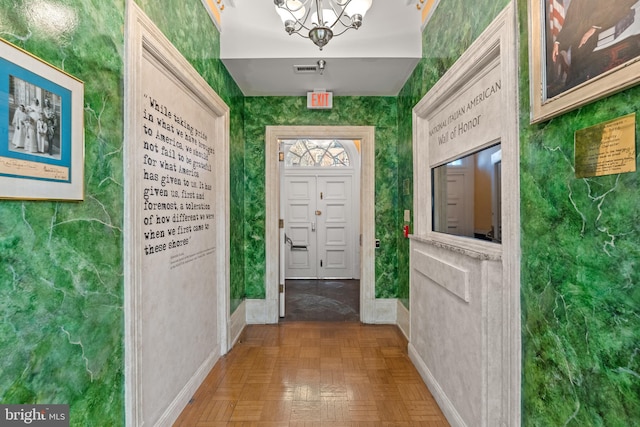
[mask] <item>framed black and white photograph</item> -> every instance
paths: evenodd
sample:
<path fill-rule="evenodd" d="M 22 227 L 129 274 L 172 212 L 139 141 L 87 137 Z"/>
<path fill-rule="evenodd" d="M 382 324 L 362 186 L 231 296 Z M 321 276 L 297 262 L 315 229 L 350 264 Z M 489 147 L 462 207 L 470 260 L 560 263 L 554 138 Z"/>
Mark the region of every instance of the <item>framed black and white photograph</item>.
<path fill-rule="evenodd" d="M 617 0 L 613 2 L 605 2 L 598 0 L 530 0 L 530 47 L 531 123 L 541 122 L 632 86 L 640 81 L 640 0 Z"/>
<path fill-rule="evenodd" d="M 0 39 L 0 197 L 16 199 L 83 200 L 84 184 L 83 83 L 74 77 L 44 62 L 25 51 L 5 41 Z"/>

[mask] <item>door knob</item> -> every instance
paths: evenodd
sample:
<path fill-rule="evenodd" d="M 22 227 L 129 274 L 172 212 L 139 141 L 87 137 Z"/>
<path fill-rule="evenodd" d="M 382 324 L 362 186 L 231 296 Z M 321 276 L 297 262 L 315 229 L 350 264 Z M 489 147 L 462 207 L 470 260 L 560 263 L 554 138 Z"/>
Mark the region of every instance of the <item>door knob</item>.
<path fill-rule="evenodd" d="M 315 213 L 316 216 L 319 216 L 323 213 L 319 210 L 316 210 Z"/>

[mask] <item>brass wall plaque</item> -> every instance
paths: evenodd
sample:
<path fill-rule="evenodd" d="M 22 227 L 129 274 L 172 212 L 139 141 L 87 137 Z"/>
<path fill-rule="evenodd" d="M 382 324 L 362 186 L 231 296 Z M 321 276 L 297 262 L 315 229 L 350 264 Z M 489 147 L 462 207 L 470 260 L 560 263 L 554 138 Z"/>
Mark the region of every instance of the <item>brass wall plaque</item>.
<path fill-rule="evenodd" d="M 635 112 L 588 128 L 576 131 L 574 140 L 575 156 L 575 173 L 577 178 L 609 175 L 636 171 L 635 118 Z"/>

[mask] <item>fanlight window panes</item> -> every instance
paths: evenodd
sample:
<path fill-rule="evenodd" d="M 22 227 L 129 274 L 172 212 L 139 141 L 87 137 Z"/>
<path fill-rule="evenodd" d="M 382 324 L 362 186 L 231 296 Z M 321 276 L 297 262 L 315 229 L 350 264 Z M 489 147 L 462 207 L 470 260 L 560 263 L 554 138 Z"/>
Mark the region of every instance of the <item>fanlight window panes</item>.
<path fill-rule="evenodd" d="M 295 142 L 291 147 L 286 155 L 285 162 L 285 167 L 350 167 L 350 162 L 349 156 L 345 148 L 339 140 L 317 140 L 303 139 Z"/>

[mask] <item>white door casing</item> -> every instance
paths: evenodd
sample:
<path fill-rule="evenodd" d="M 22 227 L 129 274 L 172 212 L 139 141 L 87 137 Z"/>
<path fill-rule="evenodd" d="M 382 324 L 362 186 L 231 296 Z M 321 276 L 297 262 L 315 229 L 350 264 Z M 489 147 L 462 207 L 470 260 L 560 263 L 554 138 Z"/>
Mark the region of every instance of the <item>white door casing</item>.
<path fill-rule="evenodd" d="M 359 203 L 360 208 L 355 210 L 359 213 L 360 229 L 358 243 L 359 269 L 354 275 L 360 279 L 360 320 L 364 323 L 376 323 L 375 276 L 375 139 L 375 128 L 370 126 L 267 126 L 265 137 L 266 171 L 265 183 L 266 219 L 266 234 L 265 238 L 266 256 L 266 297 L 264 303 L 264 309 L 261 314 L 261 321 L 268 323 L 277 323 L 279 318 L 279 240 L 280 198 L 280 169 L 285 166 L 279 160 L 279 141 L 285 139 L 293 139 L 313 136 L 319 138 L 351 139 L 361 141 L 360 192 L 358 196 L 352 195 Z"/>
<path fill-rule="evenodd" d="M 278 310 L 280 318 L 285 316 L 286 279 L 285 275 L 286 271 L 286 258 L 285 249 L 286 235 L 283 222 L 278 220 L 278 239 L 277 241 L 279 246 L 278 251 L 278 297 L 279 301 Z M 284 168 L 281 168 L 279 172 L 279 186 L 280 194 L 284 194 Z M 279 202 L 279 211 L 284 211 L 286 202 L 283 197 Z M 279 143 L 279 150 L 281 153 L 282 149 Z"/>

